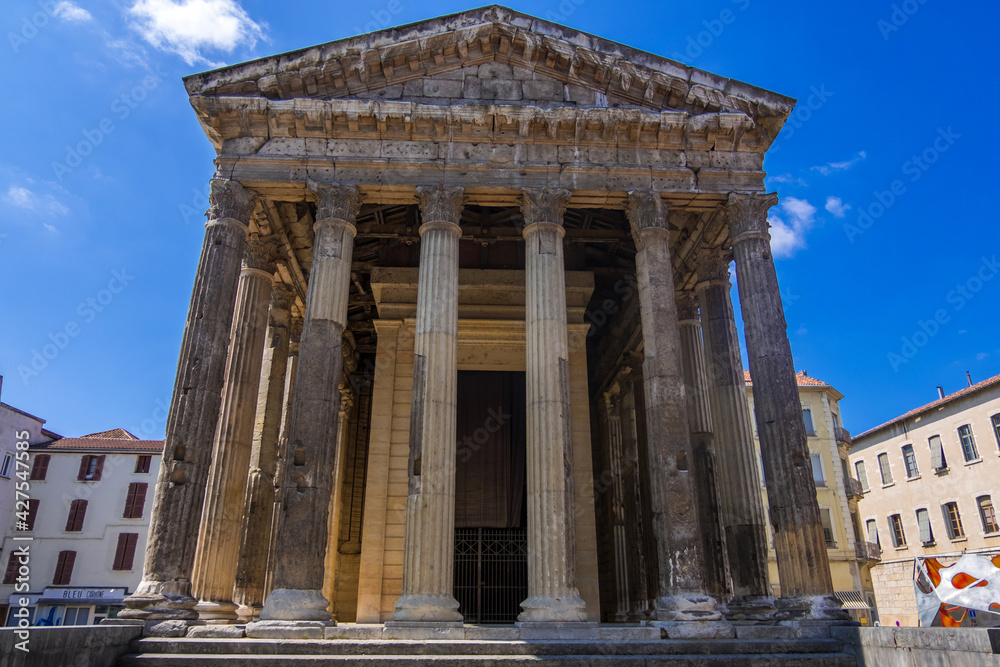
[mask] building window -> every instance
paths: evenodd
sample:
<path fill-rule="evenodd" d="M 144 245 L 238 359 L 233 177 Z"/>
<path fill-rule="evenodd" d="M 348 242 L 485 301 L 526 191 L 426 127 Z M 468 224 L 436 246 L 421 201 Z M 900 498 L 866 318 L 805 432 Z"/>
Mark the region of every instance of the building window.
<path fill-rule="evenodd" d="M 9 554 L 8 563 L 2 583 L 5 585 L 15 584 L 18 575 L 18 571 L 21 564 L 19 560 L 19 556 L 15 548 Z"/>
<path fill-rule="evenodd" d="M 879 538 L 877 528 L 877 523 L 874 519 L 866 520 L 866 525 L 867 541 L 872 543 L 879 544 Z"/>
<path fill-rule="evenodd" d="M 76 551 L 61 551 L 59 554 L 55 574 L 53 580 L 52 585 L 61 586 L 69 585 L 71 578 L 76 555 Z"/>
<path fill-rule="evenodd" d="M 1000 532 L 1000 526 L 997 525 L 994 509 L 989 495 L 977 497 L 977 501 L 985 535 L 990 535 Z"/>
<path fill-rule="evenodd" d="M 147 483 L 130 483 L 126 499 L 123 518 L 142 518 L 143 514 L 143 508 L 147 490 Z"/>
<path fill-rule="evenodd" d="M 64 612 L 62 623 L 63 626 L 68 626 L 87 625 L 90 613 L 90 607 L 67 607 Z"/>
<path fill-rule="evenodd" d="M 889 517 L 889 522 L 891 530 L 894 546 L 898 548 L 902 548 L 906 546 L 905 536 L 900 514 L 894 514 Z"/>
<path fill-rule="evenodd" d="M 966 462 L 974 461 L 979 459 L 978 452 L 975 443 L 971 427 L 970 425 L 963 425 L 958 429 L 964 457 Z"/>
<path fill-rule="evenodd" d="M 902 447 L 902 451 L 906 470 L 907 477 L 912 479 L 919 475 L 914 450 L 912 445 L 909 444 Z"/>
<path fill-rule="evenodd" d="M 945 503 L 943 508 L 950 539 L 955 540 L 965 537 L 962 523 L 958 507 L 956 502 Z"/>
<path fill-rule="evenodd" d="M 809 408 L 805 408 L 802 410 L 804 425 L 808 436 L 815 436 L 815 430 L 812 418 L 811 411 Z"/>
<path fill-rule="evenodd" d="M 821 508 L 821 521 L 823 529 L 825 541 L 828 548 L 833 548 L 836 546 L 832 524 L 832 519 L 830 510 L 826 508 Z"/>
<path fill-rule="evenodd" d="M 112 569 L 119 571 L 132 571 L 138 535 L 137 533 L 120 533 L 119 535 L 113 567 Z"/>
<path fill-rule="evenodd" d="M 882 453 L 878 455 L 878 461 L 883 485 L 888 485 L 893 483 L 893 480 L 887 453 Z"/>
<path fill-rule="evenodd" d="M 0 477 L 6 478 L 10 477 L 14 459 L 13 454 L 8 452 L 4 454 L 2 462 L 0 465 Z"/>
<path fill-rule="evenodd" d="M 855 468 L 857 476 L 862 488 L 863 492 L 868 492 L 870 489 L 867 478 L 864 460 L 855 462 Z"/>
<path fill-rule="evenodd" d="M 931 455 L 932 468 L 936 471 L 942 471 L 947 470 L 947 463 L 943 448 L 942 442 L 940 436 L 936 435 L 929 438 L 929 444 Z"/>
<path fill-rule="evenodd" d="M 151 455 L 137 455 L 136 464 L 134 472 L 137 473 L 149 473 L 150 469 L 151 461 Z"/>
<path fill-rule="evenodd" d="M 991 420 L 996 441 L 997 441 L 998 449 L 1000 449 L 1000 413 L 992 415 Z"/>
<path fill-rule="evenodd" d="M 30 475 L 30 480 L 35 481 L 45 481 L 50 458 L 50 454 L 37 454 L 34 458 Z"/>
<path fill-rule="evenodd" d="M 71 502 L 70 508 L 66 525 L 65 531 L 70 532 L 78 532 L 83 530 L 84 520 L 88 504 L 88 500 L 76 499 Z"/>
<path fill-rule="evenodd" d="M 821 455 L 817 454 L 811 454 L 811 460 L 814 482 L 819 486 L 825 486 L 826 484 L 824 475 Z"/>
<path fill-rule="evenodd" d="M 930 546 L 934 544 L 933 534 L 928 511 L 925 509 L 917 509 L 916 514 L 920 537 L 920 540 L 924 546 Z"/>
<path fill-rule="evenodd" d="M 105 456 L 83 455 L 81 460 L 81 464 L 78 476 L 78 481 L 99 481 L 102 475 Z"/>

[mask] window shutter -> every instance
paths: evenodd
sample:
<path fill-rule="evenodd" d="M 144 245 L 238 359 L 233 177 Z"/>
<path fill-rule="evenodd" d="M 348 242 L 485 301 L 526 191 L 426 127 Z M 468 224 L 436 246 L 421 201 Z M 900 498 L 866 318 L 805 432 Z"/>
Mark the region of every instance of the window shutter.
<path fill-rule="evenodd" d="M 28 499 L 28 513 L 26 522 L 27 526 L 24 530 L 31 531 L 34 529 L 34 525 L 40 501 L 37 499 Z"/>
<path fill-rule="evenodd" d="M 932 542 L 932 535 L 928 512 L 924 509 L 917 510 L 917 518 L 919 529 L 921 543 Z"/>
<path fill-rule="evenodd" d="M 53 585 L 68 585 L 71 579 L 73 567 L 75 562 L 76 551 L 63 551 L 59 553 L 56 571 L 53 581 Z"/>
<path fill-rule="evenodd" d="M 929 439 L 929 443 L 931 454 L 932 467 L 936 470 L 940 469 L 944 467 L 944 460 L 941 440 L 939 436 L 933 436 Z"/>
<path fill-rule="evenodd" d="M 879 540 L 878 537 L 877 524 L 876 520 L 869 520 L 866 522 L 867 534 L 867 541 L 878 544 Z"/>
<path fill-rule="evenodd" d="M 112 570 L 123 570 L 123 558 L 125 551 L 125 547 L 127 542 L 126 533 L 120 533 L 119 536 Z"/>
<path fill-rule="evenodd" d="M 105 459 L 105 455 L 100 455 L 102 456 L 97 457 L 97 463 L 95 471 L 93 478 L 93 481 L 97 481 L 101 480 L 101 477 Z"/>
<path fill-rule="evenodd" d="M 17 558 L 17 553 L 14 551 L 10 551 L 8 562 L 3 581 L 3 584 L 15 584 L 19 565 Z"/>
<path fill-rule="evenodd" d="M 883 453 L 878 456 L 878 460 L 883 484 L 891 484 L 893 481 L 887 453 Z"/>
<path fill-rule="evenodd" d="M 34 459 L 30 476 L 30 480 L 37 481 L 44 481 L 46 477 L 50 456 L 49 454 L 36 454 Z"/>
<path fill-rule="evenodd" d="M 87 472 L 90 456 L 88 455 L 83 455 L 81 459 L 81 463 L 79 471 L 77 481 L 85 481 L 85 477 Z"/>
<path fill-rule="evenodd" d="M 868 491 L 870 487 L 868 483 L 864 461 L 858 461 L 855 466 L 859 481 L 862 487 L 863 491 Z"/>
<path fill-rule="evenodd" d="M 67 523 L 65 530 L 73 532 L 78 531 L 82 531 L 88 504 L 88 500 L 78 499 L 72 501 Z"/>
<path fill-rule="evenodd" d="M 122 570 L 132 570 L 133 566 L 138 534 L 136 533 L 126 533 L 126 540 L 125 551 L 123 557 Z"/>
<path fill-rule="evenodd" d="M 144 503 L 147 491 L 147 483 L 137 483 L 133 500 L 132 511 L 132 518 L 141 518 L 143 515 Z"/>

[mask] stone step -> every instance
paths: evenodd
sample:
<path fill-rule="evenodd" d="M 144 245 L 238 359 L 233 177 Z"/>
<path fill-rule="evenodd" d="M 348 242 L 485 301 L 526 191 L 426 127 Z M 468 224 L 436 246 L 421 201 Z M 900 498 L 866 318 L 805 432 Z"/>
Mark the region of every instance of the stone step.
<path fill-rule="evenodd" d="M 437 667 L 444 665 L 459 667 L 520 667 L 526 665 L 533 667 L 616 667 L 624 665 L 628 667 L 695 667 L 705 665 L 713 667 L 744 667 L 751 664 L 760 667 L 858 667 L 855 658 L 842 653 L 816 653 L 807 655 L 795 654 L 714 655 L 637 655 L 616 656 L 598 655 L 520 656 L 479 654 L 436 656 L 393 655 L 371 656 L 289 655 L 207 654 L 143 654 L 122 656 L 117 663 L 118 667 L 185 667 L 203 665 L 230 665 L 234 667 L 281 667 L 287 665 L 299 665 L 311 667 Z"/>
<path fill-rule="evenodd" d="M 491 641 L 321 640 L 227 639 L 201 639 L 187 638 L 165 639 L 147 638 L 133 642 L 132 648 L 135 653 L 148 654 L 256 655 L 367 656 L 442 656 L 465 655 L 538 656 L 587 655 L 596 656 L 697 655 L 831 654 L 841 652 L 841 642 L 831 639 L 792 639 L 779 641 L 754 639 L 742 640 L 665 640 L 618 642 L 605 642 L 588 640 L 566 641 Z"/>

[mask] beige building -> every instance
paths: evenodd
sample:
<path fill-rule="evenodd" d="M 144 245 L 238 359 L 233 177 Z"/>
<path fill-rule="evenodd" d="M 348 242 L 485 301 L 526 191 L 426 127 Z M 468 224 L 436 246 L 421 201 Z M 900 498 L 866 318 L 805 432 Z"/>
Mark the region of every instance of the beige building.
<path fill-rule="evenodd" d="M 546 636 L 597 636 L 594 621 L 651 621 L 680 636 L 736 636 L 732 617 L 839 619 L 812 472 L 800 464 L 809 452 L 769 241 L 767 213 L 778 197 L 764 192 L 763 157 L 794 106 L 790 98 L 499 7 L 492 6 L 190 76 L 184 81 L 195 113 L 217 153 L 206 232 L 182 346 L 154 503 L 143 580 L 120 615 L 160 632 L 184 633 L 187 620 L 230 625 L 243 618 L 254 637 L 337 637 L 332 620 L 385 625 L 384 631 L 461 639 L 464 623 L 517 623 Z M 768 580 L 764 513 L 729 280 L 734 261 L 759 418 L 782 597 L 776 606 Z"/>
<path fill-rule="evenodd" d="M 851 466 L 862 485 L 865 497 L 859 502 L 859 515 L 869 541 L 881 544 L 882 560 L 872 570 L 873 583 L 882 624 L 917 625 L 917 609 L 913 583 L 915 558 L 925 556 L 937 557 L 949 565 L 963 553 L 1000 553 L 1000 529 L 994 507 L 1000 500 L 1000 376 L 993 377 L 946 396 L 939 388 L 940 398 L 855 437 L 850 455 Z"/>
<path fill-rule="evenodd" d="M 848 457 L 852 437 L 842 424 L 839 402 L 844 396 L 826 382 L 807 375 L 806 370 L 795 373 L 808 438 L 812 476 L 815 484 L 835 594 L 862 624 L 872 625 L 877 619 L 869 570 L 880 554 L 877 546 L 864 540 L 859 528 L 857 502 L 860 495 L 860 485 L 850 472 Z M 773 546 L 769 551 L 769 569 L 772 588 L 780 596 L 780 580 Z M 749 372 L 746 372 L 748 402 L 753 406 L 753 387 Z M 768 502 L 765 484 L 763 495 L 765 508 Z M 759 454 L 759 439 L 754 440 Z"/>

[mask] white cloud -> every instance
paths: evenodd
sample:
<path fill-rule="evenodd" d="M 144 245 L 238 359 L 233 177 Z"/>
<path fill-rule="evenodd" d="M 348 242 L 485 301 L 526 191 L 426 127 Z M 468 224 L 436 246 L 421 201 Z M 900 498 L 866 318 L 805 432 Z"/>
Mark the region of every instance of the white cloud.
<path fill-rule="evenodd" d="M 54 7 L 53 12 L 56 16 L 66 21 L 82 23 L 91 21 L 93 18 L 89 12 L 68 0 L 63 0 Z"/>
<path fill-rule="evenodd" d="M 866 158 L 867 156 L 865 151 L 860 151 L 855 156 L 848 160 L 837 162 L 831 162 L 824 165 L 814 166 L 810 169 L 816 171 L 825 176 L 841 171 L 846 171 L 862 160 Z"/>
<path fill-rule="evenodd" d="M 178 54 L 189 66 L 199 62 L 212 66 L 220 65 L 206 58 L 205 51 L 219 51 L 230 53 L 238 46 L 243 45 L 252 48 L 258 39 L 264 39 L 263 28 L 267 25 L 254 22 L 236 0 L 138 0 L 128 11 L 135 20 L 133 26 L 145 40 L 155 48 Z"/>
<path fill-rule="evenodd" d="M 768 177 L 768 180 L 775 183 L 790 184 L 802 186 L 807 186 L 808 184 L 801 178 L 795 177 L 788 173 Z"/>
<path fill-rule="evenodd" d="M 825 210 L 829 212 L 838 218 L 844 218 L 847 210 L 851 209 L 850 205 L 844 203 L 840 197 L 830 196 L 826 199 Z"/>
<path fill-rule="evenodd" d="M 37 211 L 51 215 L 65 215 L 69 213 L 69 209 L 50 195 L 40 196 L 22 186 L 10 186 L 7 192 L 3 196 L 3 201 L 13 206 L 32 211 Z"/>
<path fill-rule="evenodd" d="M 817 209 L 806 200 L 793 197 L 785 197 L 779 205 L 780 213 L 771 213 L 767 219 L 770 224 L 771 244 L 772 252 L 776 258 L 786 258 L 794 256 L 796 251 L 806 247 L 805 238 L 807 232 L 814 226 Z"/>

